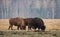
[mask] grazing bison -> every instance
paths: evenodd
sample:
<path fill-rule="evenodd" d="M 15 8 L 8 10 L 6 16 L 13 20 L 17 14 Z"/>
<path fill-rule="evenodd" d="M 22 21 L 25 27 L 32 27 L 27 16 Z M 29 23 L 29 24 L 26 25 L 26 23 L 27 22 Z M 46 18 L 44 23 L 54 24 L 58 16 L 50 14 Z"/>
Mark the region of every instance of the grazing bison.
<path fill-rule="evenodd" d="M 17 26 L 18 31 L 20 27 L 21 30 L 24 25 L 24 20 L 21 18 L 11 18 L 10 17 L 9 22 L 10 25 L 8 29 L 12 28 L 10 29 L 12 30 L 13 25 L 16 26 Z"/>
<path fill-rule="evenodd" d="M 28 18 L 24 19 L 25 23 L 25 26 L 29 26 L 28 27 L 30 30 L 32 28 L 36 30 L 37 27 L 39 31 L 40 29 L 42 29 L 40 30 L 45 31 L 45 27 L 46 28 L 42 19 L 40 18 L 36 18 L 38 17 L 34 18 Z"/>
<path fill-rule="evenodd" d="M 34 29 L 38 28 L 38 30 L 42 29 L 40 30 L 45 31 L 45 27 L 46 28 L 42 19 L 37 17 L 33 19 L 33 24 L 32 25 Z"/>

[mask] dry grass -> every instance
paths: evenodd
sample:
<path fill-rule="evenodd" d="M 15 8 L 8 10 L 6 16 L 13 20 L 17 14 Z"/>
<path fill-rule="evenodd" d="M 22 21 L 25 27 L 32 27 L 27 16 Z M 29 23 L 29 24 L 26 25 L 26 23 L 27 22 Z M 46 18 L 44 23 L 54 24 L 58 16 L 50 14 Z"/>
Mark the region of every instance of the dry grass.
<path fill-rule="evenodd" d="M 55 29 L 60 29 L 60 19 L 43 19 L 44 22 L 46 26 L 46 30 L 49 30 L 52 29 L 50 30 Z M 7 19 L 0 19 L 0 30 L 7 30 L 9 26 L 9 20 Z M 13 28 L 16 29 L 15 25 Z"/>
<path fill-rule="evenodd" d="M 51 30 L 56 29 L 60 29 L 60 19 L 44 19 L 44 22 L 46 26 L 46 30 L 53 29 Z"/>

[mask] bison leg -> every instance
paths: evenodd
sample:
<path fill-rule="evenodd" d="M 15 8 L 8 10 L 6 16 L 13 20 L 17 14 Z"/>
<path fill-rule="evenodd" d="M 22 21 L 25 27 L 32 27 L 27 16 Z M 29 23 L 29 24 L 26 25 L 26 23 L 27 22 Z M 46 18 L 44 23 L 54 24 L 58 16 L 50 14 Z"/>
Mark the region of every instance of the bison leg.
<path fill-rule="evenodd" d="M 22 29 L 25 30 L 26 28 L 26 26 L 22 26 Z"/>
<path fill-rule="evenodd" d="M 21 26 L 17 26 L 18 31 L 20 27 Z"/>
<path fill-rule="evenodd" d="M 12 30 L 13 25 L 10 25 L 8 29 L 9 31 L 10 27 L 12 31 L 13 29 Z"/>
<path fill-rule="evenodd" d="M 31 25 L 31 30 L 34 31 L 36 31 L 36 27 L 32 26 Z"/>
<path fill-rule="evenodd" d="M 11 25 L 11 30 L 13 30 L 13 27 L 12 29 L 13 25 Z"/>
<path fill-rule="evenodd" d="M 26 27 L 24 26 L 20 26 L 21 31 L 22 30 L 25 30 Z"/>
<path fill-rule="evenodd" d="M 9 26 L 8 30 L 10 30 L 10 27 L 12 26 Z"/>
<path fill-rule="evenodd" d="M 20 29 L 23 30 L 23 26 L 21 26 Z"/>
<path fill-rule="evenodd" d="M 18 24 L 17 28 L 18 30 L 21 29 L 22 31 L 22 26 L 19 26 Z"/>
<path fill-rule="evenodd" d="M 38 31 L 40 31 L 40 28 L 38 26 Z"/>

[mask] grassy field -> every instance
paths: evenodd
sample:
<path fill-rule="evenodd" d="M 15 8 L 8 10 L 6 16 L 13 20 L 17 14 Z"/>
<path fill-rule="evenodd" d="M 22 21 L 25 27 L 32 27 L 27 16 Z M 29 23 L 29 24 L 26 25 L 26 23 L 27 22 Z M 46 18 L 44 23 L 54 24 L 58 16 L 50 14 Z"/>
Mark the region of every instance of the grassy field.
<path fill-rule="evenodd" d="M 10 31 L 11 30 L 7 31 L 0 31 L 0 37 L 60 37 L 60 30 L 50 31 L 41 32 L 40 30 L 40 32 L 36 32 L 30 31 L 31 32 L 23 31 L 18 31 L 14 30 Z"/>
<path fill-rule="evenodd" d="M 8 19 L 0 19 L 0 37 L 60 37 L 60 19 L 43 19 L 44 22 L 46 26 L 46 28 L 45 32 L 40 32 L 42 31 L 38 32 L 28 31 L 28 32 L 24 30 L 23 31 L 21 30 L 17 30 L 15 25 L 13 28 L 15 30 L 8 30 L 9 24 L 9 23 Z"/>

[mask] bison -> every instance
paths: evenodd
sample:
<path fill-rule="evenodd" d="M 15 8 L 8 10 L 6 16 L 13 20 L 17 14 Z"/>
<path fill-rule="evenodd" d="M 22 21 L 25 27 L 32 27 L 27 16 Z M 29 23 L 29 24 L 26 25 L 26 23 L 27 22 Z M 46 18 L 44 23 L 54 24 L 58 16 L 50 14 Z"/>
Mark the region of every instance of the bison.
<path fill-rule="evenodd" d="M 43 20 L 40 18 L 37 17 L 32 20 L 33 22 L 32 27 L 33 25 L 33 29 L 39 28 L 38 29 L 38 30 L 42 29 L 40 30 L 45 31 L 46 26 L 44 24 Z"/>
<path fill-rule="evenodd" d="M 31 26 L 33 22 L 32 19 L 34 18 L 26 18 L 24 19 L 25 27 L 28 26 L 28 29 L 31 29 Z"/>
<path fill-rule="evenodd" d="M 34 18 L 28 18 L 24 19 L 25 25 L 26 27 L 27 25 L 30 30 L 32 28 L 36 30 L 37 27 L 39 31 L 40 29 L 42 29 L 40 30 L 45 31 L 46 26 L 44 24 L 43 20 L 40 18 L 36 17 Z"/>
<path fill-rule="evenodd" d="M 24 26 L 24 22 L 23 18 L 11 18 L 10 17 L 9 22 L 10 25 L 8 29 L 12 28 L 11 29 L 12 31 L 13 29 L 12 30 L 13 25 L 18 27 L 17 28 L 18 30 L 20 29 L 18 28 L 23 29 L 22 27 Z"/>

